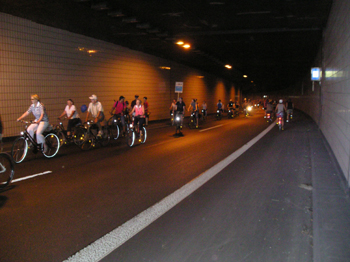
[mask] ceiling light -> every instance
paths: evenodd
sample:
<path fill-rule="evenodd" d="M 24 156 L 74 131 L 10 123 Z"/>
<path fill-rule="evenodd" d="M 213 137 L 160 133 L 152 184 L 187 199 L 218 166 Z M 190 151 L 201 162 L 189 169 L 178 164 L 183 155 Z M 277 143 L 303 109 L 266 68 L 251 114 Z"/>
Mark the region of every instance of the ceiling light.
<path fill-rule="evenodd" d="M 159 68 L 163 70 L 170 70 L 171 68 L 172 67 L 164 66 L 160 66 Z"/>
<path fill-rule="evenodd" d="M 243 75 L 243 78 L 247 78 L 248 76 L 247 75 Z"/>
<path fill-rule="evenodd" d="M 229 69 L 232 69 L 232 66 L 227 64 L 224 66 Z"/>
<path fill-rule="evenodd" d="M 184 42 L 183 41 L 179 41 L 175 43 L 178 45 L 184 45 Z"/>
<path fill-rule="evenodd" d="M 186 49 L 190 48 L 191 46 L 189 44 L 185 44 L 182 46 Z"/>

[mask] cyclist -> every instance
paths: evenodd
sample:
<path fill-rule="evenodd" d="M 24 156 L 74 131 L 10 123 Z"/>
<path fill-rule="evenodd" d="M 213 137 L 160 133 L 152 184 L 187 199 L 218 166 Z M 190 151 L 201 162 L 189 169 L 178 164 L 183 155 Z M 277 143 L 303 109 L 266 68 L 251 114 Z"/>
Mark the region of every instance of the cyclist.
<path fill-rule="evenodd" d="M 286 108 L 284 104 L 283 105 L 283 101 L 281 98 L 279 101 L 279 104 L 276 105 L 276 110 L 275 108 L 276 116 L 277 118 L 281 117 L 282 119 L 282 130 L 284 130 L 284 111 L 286 111 Z"/>
<path fill-rule="evenodd" d="M 82 123 L 73 101 L 72 99 L 68 99 L 67 102 L 67 104 L 63 113 L 57 118 L 60 119 L 64 116 L 66 116 L 68 120 L 67 132 L 67 136 L 70 137 L 72 128 Z"/>
<path fill-rule="evenodd" d="M 147 97 L 144 97 L 144 103 L 143 103 L 145 111 L 145 125 L 148 126 L 149 114 L 149 104 L 147 100 Z"/>
<path fill-rule="evenodd" d="M 235 104 L 232 100 L 231 98 L 230 100 L 227 106 L 228 106 L 228 109 L 234 109 L 234 106 Z"/>
<path fill-rule="evenodd" d="M 289 98 L 286 104 L 287 114 L 287 120 L 285 121 L 289 122 L 289 115 L 293 115 L 294 104 L 291 100 L 290 98 Z"/>
<path fill-rule="evenodd" d="M 196 128 L 198 128 L 198 106 L 197 99 L 193 98 L 191 103 L 188 109 L 189 112 L 191 109 L 192 113 L 194 113 L 195 117 L 196 124 Z"/>
<path fill-rule="evenodd" d="M 136 104 L 136 101 L 139 97 L 139 95 L 135 95 L 135 99 L 131 102 L 131 109 L 133 109 Z M 133 114 L 133 116 L 134 116 L 134 115 Z"/>
<path fill-rule="evenodd" d="M 102 131 L 101 122 L 104 121 L 105 117 L 103 111 L 104 111 L 103 108 L 102 104 L 99 102 L 97 96 L 94 94 L 90 97 L 89 98 L 91 101 L 88 108 L 85 122 L 87 122 L 90 115 L 90 113 L 94 120 L 94 122 L 98 127 L 98 136 L 100 136 L 103 134 Z"/>
<path fill-rule="evenodd" d="M 139 135 L 145 121 L 145 110 L 143 105 L 142 104 L 140 99 L 136 99 L 136 103 L 131 112 L 130 111 L 130 115 L 134 114 L 134 126 L 136 127 L 138 123 L 139 127 L 137 131 L 138 136 Z"/>
<path fill-rule="evenodd" d="M 42 145 L 45 153 L 48 149 L 47 145 L 46 145 L 44 136 L 42 134 L 46 129 L 49 125 L 49 120 L 44 104 L 40 102 L 40 97 L 36 94 L 32 95 L 31 96 L 31 100 L 32 104 L 26 112 L 16 120 L 19 121 L 27 116 L 31 113 L 34 115 L 35 119 L 33 123 L 27 128 L 27 130 L 31 137 L 34 137 L 34 133 L 36 130 L 36 135 L 37 143 Z"/>
<path fill-rule="evenodd" d="M 235 104 L 232 100 L 231 98 L 227 106 L 228 107 L 228 111 L 231 110 L 232 110 L 233 113 L 235 109 Z"/>
<path fill-rule="evenodd" d="M 266 116 L 269 112 L 270 114 L 270 119 L 274 118 L 273 117 L 273 107 L 271 99 L 270 101 L 269 99 L 266 103 L 266 108 L 265 115 L 266 113 L 265 117 L 266 119 Z"/>
<path fill-rule="evenodd" d="M 178 115 L 180 116 L 181 126 L 181 128 L 183 124 L 183 120 L 186 109 L 185 103 L 183 101 L 182 97 L 180 97 L 178 102 L 176 104 L 176 112 L 175 116 Z"/>
<path fill-rule="evenodd" d="M 118 101 L 115 102 L 111 110 L 111 114 L 113 114 L 113 119 L 116 120 L 117 120 L 119 116 L 120 118 L 123 129 L 123 137 L 125 134 L 125 119 L 124 114 L 127 107 L 126 103 L 124 101 L 125 97 L 124 96 L 120 96 Z"/>
<path fill-rule="evenodd" d="M 205 101 L 203 101 L 202 106 L 203 118 L 207 117 L 207 105 Z"/>
<path fill-rule="evenodd" d="M 224 109 L 224 106 L 222 102 L 220 101 L 222 100 L 218 100 L 217 106 L 217 110 L 218 110 L 222 113 Z"/>

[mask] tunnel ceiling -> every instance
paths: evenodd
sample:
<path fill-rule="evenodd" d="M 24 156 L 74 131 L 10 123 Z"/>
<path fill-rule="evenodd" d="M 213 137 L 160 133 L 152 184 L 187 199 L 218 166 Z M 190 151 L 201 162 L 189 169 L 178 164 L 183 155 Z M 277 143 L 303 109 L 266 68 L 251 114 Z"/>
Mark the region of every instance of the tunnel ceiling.
<path fill-rule="evenodd" d="M 110 0 L 106 1 L 86 0 L 0 0 L 0 11 L 31 20 L 38 23 L 103 40 L 185 64 L 235 81 L 247 91 L 267 91 L 286 88 L 308 74 L 321 44 L 323 30 L 326 24 L 332 2 L 331 0 L 179 0 Z M 174 43 L 179 40 L 190 43 L 191 47 L 188 51 Z M 229 70 L 224 67 L 225 63 L 231 65 L 237 70 Z M 247 79 L 242 79 L 243 74 L 249 75 Z"/>

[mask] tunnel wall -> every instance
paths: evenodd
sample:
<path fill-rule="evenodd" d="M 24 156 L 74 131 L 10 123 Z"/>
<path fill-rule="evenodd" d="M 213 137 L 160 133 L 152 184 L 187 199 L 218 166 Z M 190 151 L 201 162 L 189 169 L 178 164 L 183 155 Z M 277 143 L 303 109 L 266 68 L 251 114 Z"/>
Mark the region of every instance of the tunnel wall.
<path fill-rule="evenodd" d="M 321 82 L 315 82 L 315 88 L 312 92 L 312 83 L 309 75 L 297 89 L 303 93 L 294 97 L 296 107 L 306 112 L 316 121 L 333 151 L 349 185 L 350 179 L 350 81 L 350 15 L 350 1 L 344 0 L 334 0 L 326 28 L 324 34 L 322 46 L 313 66 L 322 68 L 323 74 Z"/>
<path fill-rule="evenodd" d="M 122 94 L 130 103 L 136 93 L 141 97 L 147 96 L 150 106 L 150 121 L 169 118 L 169 109 L 172 99 L 177 98 L 175 91 L 175 82 L 184 82 L 184 89 L 183 98 L 188 107 L 191 98 L 197 98 L 200 104 L 203 100 L 207 101 L 209 113 L 214 112 L 216 103 L 218 99 L 228 102 L 229 99 L 239 93 L 235 85 L 215 76 L 177 63 L 113 44 L 54 28 L 38 24 L 31 21 L 6 14 L 0 12 L 0 96 L 2 100 L 0 104 L 0 112 L 4 128 L 4 137 L 17 136 L 23 126 L 14 121 L 25 112 L 30 105 L 30 94 L 38 94 L 45 105 L 50 119 L 50 124 L 57 124 L 57 118 L 64 110 L 68 98 L 73 99 L 83 120 L 86 116 L 80 112 L 80 106 L 84 104 L 89 105 L 89 96 L 96 94 L 103 106 L 107 119 L 114 101 Z M 160 68 L 170 66 L 170 70 Z"/>

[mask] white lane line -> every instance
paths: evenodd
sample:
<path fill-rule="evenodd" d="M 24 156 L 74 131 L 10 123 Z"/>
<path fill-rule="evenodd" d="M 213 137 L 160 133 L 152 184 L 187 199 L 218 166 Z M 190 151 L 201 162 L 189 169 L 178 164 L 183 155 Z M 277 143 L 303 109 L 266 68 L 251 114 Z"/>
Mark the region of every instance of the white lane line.
<path fill-rule="evenodd" d="M 12 180 L 11 183 L 18 182 L 24 180 L 30 179 L 35 177 L 47 174 L 52 173 L 52 171 L 47 171 L 40 173 L 24 177 Z"/>
<path fill-rule="evenodd" d="M 217 128 L 223 126 L 223 124 L 219 125 L 205 129 L 201 130 L 198 131 L 201 132 L 202 132 Z"/>
<path fill-rule="evenodd" d="M 246 151 L 258 141 L 276 125 L 274 123 L 257 136 L 239 149 L 223 160 L 209 169 L 193 180 L 148 209 L 142 212 L 133 218 L 83 249 L 67 259 L 63 262 L 94 262 L 99 261 L 105 257 L 134 236 L 168 211 L 212 178 Z"/>

